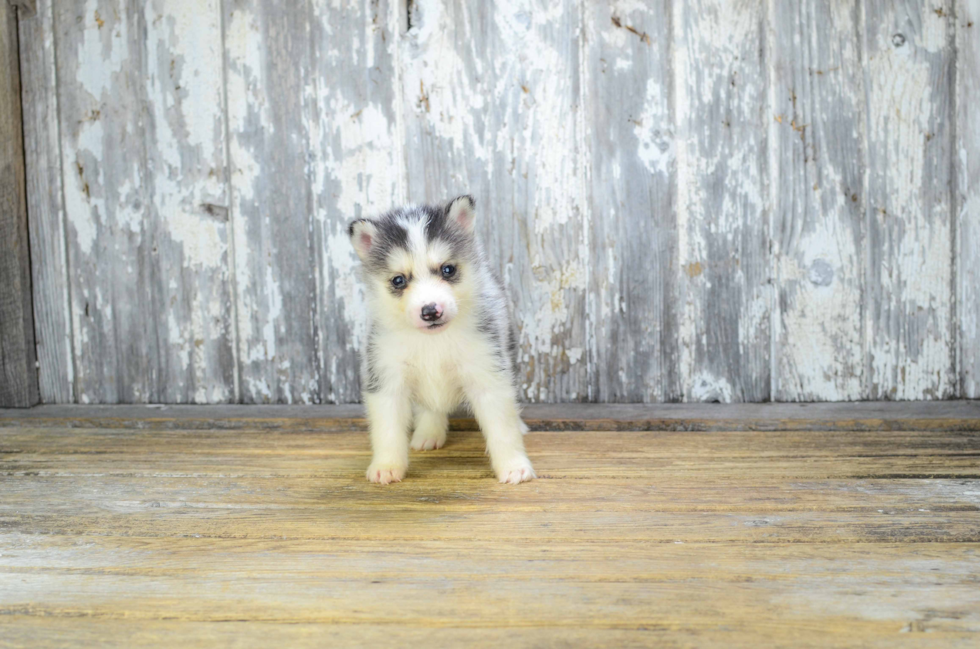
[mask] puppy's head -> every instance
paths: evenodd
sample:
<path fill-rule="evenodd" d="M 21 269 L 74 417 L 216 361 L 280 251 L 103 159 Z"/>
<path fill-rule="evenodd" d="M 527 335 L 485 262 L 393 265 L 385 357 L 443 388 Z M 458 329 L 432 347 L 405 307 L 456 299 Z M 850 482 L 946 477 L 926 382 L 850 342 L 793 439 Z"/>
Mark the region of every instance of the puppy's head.
<path fill-rule="evenodd" d="M 350 226 L 349 231 L 353 246 L 362 262 L 372 304 L 376 317 L 383 318 L 391 326 L 409 327 L 427 333 L 441 332 L 470 303 L 475 290 L 476 248 L 474 239 L 475 205 L 471 196 L 459 196 L 443 206 L 413 206 L 394 210 L 378 218 L 356 220 Z"/>

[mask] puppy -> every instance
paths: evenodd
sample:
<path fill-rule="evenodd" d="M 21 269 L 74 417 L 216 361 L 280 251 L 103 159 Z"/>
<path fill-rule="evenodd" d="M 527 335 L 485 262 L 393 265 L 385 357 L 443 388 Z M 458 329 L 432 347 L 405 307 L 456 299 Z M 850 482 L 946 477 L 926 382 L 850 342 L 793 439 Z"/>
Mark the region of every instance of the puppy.
<path fill-rule="evenodd" d="M 410 206 L 396 209 L 376 218 L 356 220 L 349 227 L 350 238 L 362 265 L 369 315 L 367 342 L 361 358 L 362 393 L 369 420 L 373 457 L 366 476 L 372 482 L 386 484 L 402 480 L 409 463 L 409 430 L 414 427 L 410 446 L 416 450 L 438 449 L 446 443 L 449 414 L 462 404 L 471 408 L 484 435 L 492 466 L 500 483 L 518 484 L 536 477 L 524 448 L 523 434 L 528 430 L 520 418 L 515 380 L 516 342 L 504 294 L 475 236 L 475 203 L 470 196 L 459 196 L 443 206 Z"/>

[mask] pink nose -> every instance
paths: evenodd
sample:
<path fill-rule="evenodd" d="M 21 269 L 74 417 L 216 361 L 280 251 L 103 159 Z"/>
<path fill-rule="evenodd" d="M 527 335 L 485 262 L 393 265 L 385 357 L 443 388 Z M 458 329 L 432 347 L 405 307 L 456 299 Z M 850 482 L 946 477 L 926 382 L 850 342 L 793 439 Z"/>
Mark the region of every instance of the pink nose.
<path fill-rule="evenodd" d="M 425 304 L 421 309 L 421 318 L 423 321 L 430 322 L 437 320 L 442 316 L 443 312 L 441 305 L 437 305 L 436 303 Z"/>

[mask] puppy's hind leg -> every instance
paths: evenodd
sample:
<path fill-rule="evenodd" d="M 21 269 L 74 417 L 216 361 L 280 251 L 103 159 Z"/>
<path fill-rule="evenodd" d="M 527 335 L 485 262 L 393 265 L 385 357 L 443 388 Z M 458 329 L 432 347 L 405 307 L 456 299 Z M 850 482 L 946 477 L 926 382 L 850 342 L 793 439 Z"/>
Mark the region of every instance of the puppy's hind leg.
<path fill-rule="evenodd" d="M 424 451 L 442 448 L 446 443 L 448 427 L 448 416 L 444 413 L 437 412 L 426 409 L 421 406 L 415 406 L 415 415 L 414 433 L 411 442 L 411 448 L 418 451 Z"/>

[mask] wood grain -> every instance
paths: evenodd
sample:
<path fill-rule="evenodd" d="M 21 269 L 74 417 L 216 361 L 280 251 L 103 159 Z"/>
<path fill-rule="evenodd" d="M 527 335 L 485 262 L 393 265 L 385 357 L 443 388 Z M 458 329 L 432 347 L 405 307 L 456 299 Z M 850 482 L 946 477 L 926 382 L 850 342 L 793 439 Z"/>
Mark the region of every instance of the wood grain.
<path fill-rule="evenodd" d="M 863 311 L 865 307 L 864 274 L 864 174 L 867 167 L 863 76 L 859 64 L 862 49 L 860 5 L 817 0 L 803 3 L 773 3 L 772 8 L 772 44 L 769 54 L 772 114 L 767 116 L 772 145 L 770 190 L 773 204 L 772 262 L 777 290 L 773 316 L 773 398 L 782 401 L 857 400 L 865 397 Z"/>
<path fill-rule="evenodd" d="M 401 153 L 396 85 L 396 45 L 401 27 L 398 23 L 399 2 L 366 0 L 344 3 L 314 2 L 311 24 L 314 67 L 313 86 L 316 92 L 309 121 L 314 160 L 313 171 L 314 202 L 313 243 L 317 298 L 316 313 L 319 392 L 302 400 L 326 403 L 350 403 L 360 400 L 357 353 L 361 351 L 365 336 L 366 317 L 363 291 L 356 277 L 357 259 L 349 240 L 347 225 L 351 219 L 381 214 L 404 200 L 401 194 L 403 161 Z"/>
<path fill-rule="evenodd" d="M 75 401 L 71 319 L 62 182 L 60 130 L 59 126 L 53 9 L 51 0 L 39 0 L 35 16 L 20 16 L 19 27 L 24 138 L 27 175 L 27 204 L 32 262 L 31 267 L 40 398 L 44 403 L 71 403 Z"/>
<path fill-rule="evenodd" d="M 556 3 L 537 0 L 517 0 L 510 2 L 471 4 L 437 1 L 413 3 L 412 24 L 402 43 L 402 98 L 405 114 L 407 196 L 410 201 L 441 201 L 464 192 L 477 199 L 478 230 L 511 299 L 519 330 L 519 391 L 526 401 L 583 401 L 589 399 L 587 332 L 592 317 L 587 310 L 590 263 L 591 214 L 584 200 L 585 180 L 580 56 L 582 16 L 580 4 L 567 0 Z"/>
<path fill-rule="evenodd" d="M 249 403 L 311 403 L 319 392 L 317 285 L 313 271 L 316 255 L 311 234 L 314 205 L 311 162 L 310 119 L 314 111 L 313 60 L 309 8 L 296 2 L 233 1 L 224 3 L 225 45 L 232 197 L 231 216 L 234 244 L 240 402 Z"/>
<path fill-rule="evenodd" d="M 41 396 L 47 402 L 356 403 L 360 397 L 356 358 L 363 336 L 363 295 L 344 223 L 407 201 L 441 201 L 465 191 L 477 197 L 482 237 L 509 294 L 520 331 L 521 396 L 526 402 L 735 402 L 980 397 L 976 181 L 979 140 L 972 107 L 980 84 L 974 0 L 750 3 L 731 0 L 459 3 L 441 0 L 284 3 L 243 0 L 128 2 L 92 0 L 65 6 L 42 0 L 34 17 L 20 16 L 28 198 Z"/>
<path fill-rule="evenodd" d="M 656 1 L 644 3 L 585 3 L 585 84 L 584 93 L 587 149 L 590 153 L 590 209 L 594 217 L 590 243 L 590 312 L 591 400 L 603 402 L 658 402 L 678 400 L 682 395 L 679 357 L 677 285 L 677 233 L 676 210 L 677 176 L 671 45 L 670 3 Z"/>
<path fill-rule="evenodd" d="M 229 246 L 226 127 L 223 97 L 222 20 L 220 0 L 166 0 L 145 5 L 142 19 L 146 29 L 142 80 L 146 97 L 145 146 L 148 203 L 145 216 L 152 237 L 151 260 L 145 269 L 147 288 L 160 315 L 157 346 L 159 357 L 152 370 L 160 384 L 160 394 L 146 401 L 218 403 L 236 400 L 232 291 Z"/>
<path fill-rule="evenodd" d="M 767 204 L 767 79 L 763 43 L 766 37 L 764 5 L 720 0 L 697 0 L 674 5 L 673 18 L 675 99 L 677 120 L 677 157 L 679 192 L 677 209 L 679 290 L 675 298 L 680 306 L 680 363 L 685 401 L 765 401 L 771 399 L 770 362 L 771 271 L 769 262 L 770 208 Z"/>
<path fill-rule="evenodd" d="M 28 236 L 22 120 L 20 98 L 20 72 L 18 46 L 17 11 L 12 5 L 0 2 L 0 407 L 28 407 L 38 402 L 38 387 L 32 302 L 31 275 Z"/>
<path fill-rule="evenodd" d="M 980 116 L 971 107 L 980 105 L 980 0 L 958 0 L 955 7 L 956 61 L 956 138 L 954 154 L 957 184 L 956 200 L 954 205 L 957 225 L 956 272 L 957 279 L 956 296 L 957 300 L 956 315 L 958 322 L 958 364 L 961 398 L 980 399 L 980 257 L 977 253 L 980 248 Z"/>
<path fill-rule="evenodd" d="M 149 430 L 137 420 L 124 428 L 34 427 L 23 411 L 17 425 L 0 428 L 0 600 L 5 644 L 15 647 L 50 643 L 109 646 L 205 645 L 217 642 L 238 646 L 350 644 L 407 639 L 433 646 L 595 644 L 626 646 L 757 646 L 761 639 L 774 646 L 974 646 L 980 629 L 980 599 L 975 582 L 980 523 L 980 418 L 969 431 L 807 431 L 807 418 L 792 417 L 795 431 L 661 432 L 534 432 L 526 440 L 542 478 L 515 489 L 494 482 L 477 432 L 457 432 L 443 451 L 415 454 L 407 481 L 382 489 L 362 479 L 370 447 L 364 432 L 344 430 L 343 420 L 319 430 L 232 427 L 215 417 L 210 430 Z"/>
<path fill-rule="evenodd" d="M 233 398 L 232 338 L 228 331 L 230 304 L 227 261 L 223 106 L 221 102 L 220 19 L 216 3 L 157 3 L 146 7 L 93 1 L 84 4 L 56 6 L 57 78 L 75 80 L 59 86 L 64 182 L 77 395 L 80 402 L 221 402 Z"/>
<path fill-rule="evenodd" d="M 936 399 L 955 394 L 954 366 L 955 350 L 952 334 L 952 150 L 953 100 L 952 7 L 950 2 L 923 3 L 865 0 L 865 69 L 868 103 L 867 266 L 867 368 L 870 399 L 908 398 L 913 394 Z"/>
<path fill-rule="evenodd" d="M 76 82 L 58 84 L 67 260 L 75 369 L 76 399 L 82 403 L 140 402 L 162 398 L 156 372 L 160 318 L 140 316 L 153 314 L 161 305 L 154 302 L 147 275 L 155 261 L 151 231 L 159 225 L 143 216 L 150 199 L 147 193 L 142 84 L 143 70 L 142 13 L 129 6 L 95 0 L 76 4 L 53 3 L 57 78 Z"/>

